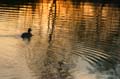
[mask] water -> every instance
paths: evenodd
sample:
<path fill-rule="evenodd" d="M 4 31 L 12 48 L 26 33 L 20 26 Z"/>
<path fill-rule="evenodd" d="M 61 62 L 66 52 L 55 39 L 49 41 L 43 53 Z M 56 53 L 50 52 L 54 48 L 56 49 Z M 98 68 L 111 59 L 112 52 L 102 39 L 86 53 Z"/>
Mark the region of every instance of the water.
<path fill-rule="evenodd" d="M 68 1 L 61 0 L 56 2 L 52 1 L 41 1 L 34 4 L 17 4 L 13 5 L 13 4 L 8 5 L 4 4 L 0 4 L 0 54 L 0 79 L 119 79 L 120 77 L 119 51 L 120 51 L 120 31 L 119 33 L 120 27 L 120 11 L 119 4 L 115 5 L 116 4 L 104 3 L 80 2 L 79 4 L 68 0 Z M 21 40 L 20 34 L 26 31 L 30 26 L 33 30 L 32 32 L 33 36 L 30 42 Z"/>

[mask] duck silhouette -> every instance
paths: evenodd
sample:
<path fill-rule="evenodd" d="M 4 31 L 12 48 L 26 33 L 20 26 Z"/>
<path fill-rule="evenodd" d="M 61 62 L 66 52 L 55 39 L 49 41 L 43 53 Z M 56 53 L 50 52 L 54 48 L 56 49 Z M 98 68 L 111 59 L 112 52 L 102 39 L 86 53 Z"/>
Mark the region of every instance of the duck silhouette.
<path fill-rule="evenodd" d="M 28 32 L 26 32 L 22 33 L 21 37 L 23 40 L 27 40 L 30 41 L 32 36 L 33 36 L 31 32 L 33 30 L 30 28 L 28 28 Z"/>

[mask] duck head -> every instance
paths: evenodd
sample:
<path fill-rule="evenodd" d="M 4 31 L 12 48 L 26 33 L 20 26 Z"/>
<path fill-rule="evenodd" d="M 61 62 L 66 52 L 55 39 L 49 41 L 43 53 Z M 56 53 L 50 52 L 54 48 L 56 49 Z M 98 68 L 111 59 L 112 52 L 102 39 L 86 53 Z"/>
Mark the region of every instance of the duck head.
<path fill-rule="evenodd" d="M 30 28 L 28 28 L 28 32 L 31 32 L 33 30 Z"/>

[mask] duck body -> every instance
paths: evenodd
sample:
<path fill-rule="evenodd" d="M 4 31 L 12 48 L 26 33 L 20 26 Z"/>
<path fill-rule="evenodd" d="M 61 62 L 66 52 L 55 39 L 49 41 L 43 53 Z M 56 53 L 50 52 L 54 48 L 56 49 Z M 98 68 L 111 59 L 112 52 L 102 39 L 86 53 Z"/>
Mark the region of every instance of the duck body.
<path fill-rule="evenodd" d="M 24 41 L 26 39 L 30 41 L 31 37 L 33 36 L 31 32 L 31 29 L 28 29 L 28 32 L 26 32 L 22 33 L 21 37 Z"/>
<path fill-rule="evenodd" d="M 24 39 L 28 39 L 32 37 L 32 34 L 30 33 L 25 32 L 20 36 Z"/>

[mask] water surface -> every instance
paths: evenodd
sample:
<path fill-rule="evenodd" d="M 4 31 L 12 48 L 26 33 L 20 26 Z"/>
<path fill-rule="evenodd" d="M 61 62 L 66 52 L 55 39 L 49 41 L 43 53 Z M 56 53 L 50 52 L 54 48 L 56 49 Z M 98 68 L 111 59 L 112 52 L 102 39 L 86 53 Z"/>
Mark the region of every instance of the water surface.
<path fill-rule="evenodd" d="M 120 44 L 120 31 L 119 33 L 120 27 L 120 8 L 114 4 L 106 3 L 81 2 L 77 4 L 71 1 L 46 1 L 44 2 L 39 2 L 33 5 L 29 4 L 9 6 L 5 4 L 0 4 L 0 44 L 0 78 L 3 79 L 118 79 L 120 78 L 119 74 L 120 70 L 119 58 Z M 32 28 L 32 32 L 33 36 L 30 42 L 22 40 L 20 36 L 23 32 L 27 31 L 28 28 Z"/>

